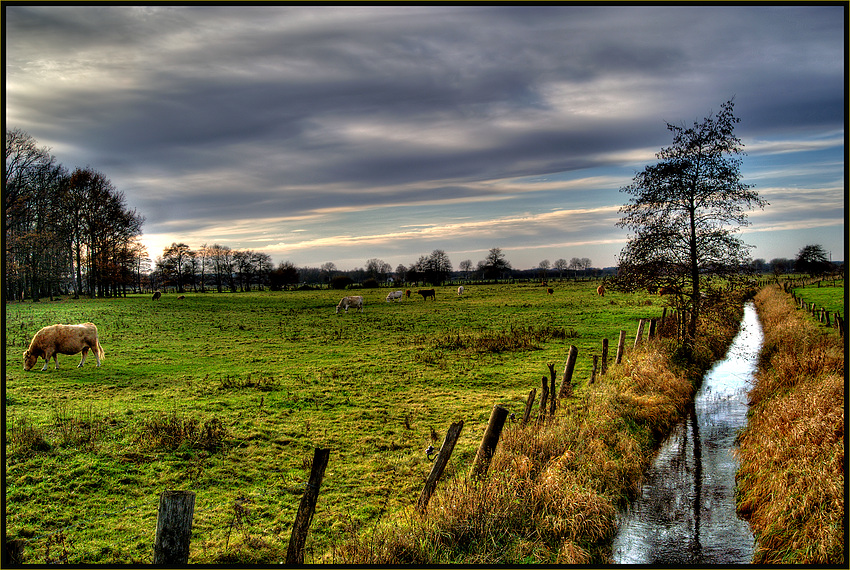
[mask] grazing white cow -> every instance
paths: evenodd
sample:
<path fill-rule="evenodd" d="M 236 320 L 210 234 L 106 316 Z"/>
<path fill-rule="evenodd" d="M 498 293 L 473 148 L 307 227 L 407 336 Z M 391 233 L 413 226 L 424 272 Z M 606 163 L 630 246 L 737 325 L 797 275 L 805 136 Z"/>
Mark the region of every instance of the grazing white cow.
<path fill-rule="evenodd" d="M 457 290 L 457 292 L 458 296 L 462 296 L 464 292 L 464 288 L 463 286 L 459 286 Z"/>
<path fill-rule="evenodd" d="M 387 302 L 391 301 L 395 301 L 401 299 L 403 296 L 403 291 L 398 291 L 390 292 L 386 297 Z"/>
<path fill-rule="evenodd" d="M 74 355 L 82 351 L 82 358 L 77 367 L 83 367 L 89 349 L 93 351 L 99 368 L 105 353 L 99 343 L 97 327 L 92 323 L 71 325 L 57 324 L 45 327 L 38 331 L 32 340 L 28 349 L 23 353 L 24 365 L 24 370 L 31 370 L 40 356 L 46 361 L 41 371 L 47 370 L 51 356 L 54 360 L 54 368 L 58 370 L 58 354 Z"/>
<path fill-rule="evenodd" d="M 363 309 L 363 300 L 362 296 L 347 296 L 342 298 L 336 308 L 336 313 L 340 313 L 339 312 L 341 308 L 345 309 L 346 314 L 349 307 L 359 308 L 362 313 Z"/>

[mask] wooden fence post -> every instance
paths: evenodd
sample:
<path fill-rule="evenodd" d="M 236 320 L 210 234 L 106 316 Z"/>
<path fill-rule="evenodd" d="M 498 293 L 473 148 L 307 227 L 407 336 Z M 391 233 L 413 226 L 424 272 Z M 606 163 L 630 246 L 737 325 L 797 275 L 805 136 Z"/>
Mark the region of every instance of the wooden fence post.
<path fill-rule="evenodd" d="M 605 375 L 607 371 L 607 367 L 609 346 L 609 341 L 607 338 L 602 340 L 602 348 L 601 371 L 601 375 Z"/>
<path fill-rule="evenodd" d="M 654 319 L 650 319 L 650 326 L 648 335 L 648 339 L 655 339 L 656 337 L 657 325 L 657 319 L 653 318 Z"/>
<path fill-rule="evenodd" d="M 645 324 L 645 319 L 640 319 L 639 322 L 635 341 L 634 348 L 637 348 L 641 341 L 641 337 L 642 337 Z"/>
<path fill-rule="evenodd" d="M 522 422 L 525 426 L 530 418 L 532 407 L 536 397 L 536 388 L 533 388 L 530 392 L 527 400 L 524 414 Z"/>
<path fill-rule="evenodd" d="M 572 393 L 572 377 L 577 359 L 578 350 L 577 347 L 570 345 L 568 358 L 565 367 L 559 392 L 559 398 L 564 397 Z"/>
<path fill-rule="evenodd" d="M 590 384 L 593 384 L 595 382 L 597 374 L 597 370 L 598 362 L 599 358 L 598 355 L 594 355 L 593 358 L 592 373 L 590 381 Z"/>
<path fill-rule="evenodd" d="M 542 378 L 542 382 L 541 399 L 540 403 L 538 420 L 541 421 L 545 419 L 547 411 L 548 398 L 549 394 L 548 380 L 544 375 Z"/>
<path fill-rule="evenodd" d="M 555 413 L 557 405 L 556 379 L 556 375 L 554 367 L 554 364 L 548 362 L 547 366 L 549 370 L 550 374 L 550 387 L 549 391 L 550 397 L 550 409 L 549 414 L 551 418 L 554 418 Z"/>
<path fill-rule="evenodd" d="M 153 561 L 154 565 L 184 565 L 188 563 L 190 542 L 195 500 L 195 493 L 188 491 L 166 491 L 160 494 Z"/>
<path fill-rule="evenodd" d="M 441 446 L 431 471 L 421 492 L 417 505 L 418 512 L 425 512 L 427 505 L 434 491 L 437 482 L 441 476 L 450 458 L 463 426 L 463 420 L 452 423 Z"/>
<path fill-rule="evenodd" d="M 296 515 L 287 551 L 286 564 L 304 564 L 304 551 L 307 535 L 313 516 L 321 484 L 329 459 L 330 449 L 315 448 L 311 471 L 307 485 Z"/>
<path fill-rule="evenodd" d="M 500 435 L 509 412 L 507 409 L 498 405 L 494 405 L 486 430 L 479 447 L 472 467 L 470 473 L 470 478 L 480 478 L 486 475 L 490 463 L 498 442 Z"/>
<path fill-rule="evenodd" d="M 616 364 L 621 364 L 623 355 L 626 335 L 626 330 L 620 330 L 617 350 L 616 359 Z"/>

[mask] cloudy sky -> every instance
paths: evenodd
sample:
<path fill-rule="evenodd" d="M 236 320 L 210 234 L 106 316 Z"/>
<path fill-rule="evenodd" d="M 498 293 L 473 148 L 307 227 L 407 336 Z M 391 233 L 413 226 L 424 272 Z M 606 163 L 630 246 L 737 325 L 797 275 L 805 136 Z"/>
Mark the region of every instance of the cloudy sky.
<path fill-rule="evenodd" d="M 771 205 L 752 212 L 742 239 L 755 247 L 753 258 L 793 257 L 805 244 L 821 244 L 836 261 L 845 259 L 845 6 L 640 6 L 246 6 L 226 6 L 4 6 L 6 129 L 23 128 L 69 169 L 88 166 L 105 174 L 145 219 L 144 240 L 153 259 L 175 240 L 196 249 L 206 243 L 268 252 L 274 261 L 314 267 L 331 260 L 341 269 L 361 268 L 370 257 L 407 265 L 439 248 L 446 251 L 456 269 L 463 260 L 482 261 L 490 248 L 500 247 L 515 268 L 535 268 L 541 260 L 588 256 L 597 267 L 614 265 L 628 235 L 615 225 L 629 196 L 619 191 L 671 141 L 666 123 L 689 125 L 718 111 L 733 96 L 739 136 L 746 146 L 742 175 Z"/>

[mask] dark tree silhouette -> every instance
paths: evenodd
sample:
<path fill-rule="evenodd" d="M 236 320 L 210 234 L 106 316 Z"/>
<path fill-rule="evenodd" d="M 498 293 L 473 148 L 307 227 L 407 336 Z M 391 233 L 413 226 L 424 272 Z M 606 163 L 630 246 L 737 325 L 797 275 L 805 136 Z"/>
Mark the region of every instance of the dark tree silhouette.
<path fill-rule="evenodd" d="M 691 319 L 686 333 L 692 338 L 696 331 L 702 296 L 702 278 L 711 275 L 728 275 L 736 273 L 748 263 L 749 246 L 733 234 L 747 224 L 747 210 L 767 205 L 750 186 L 741 182 L 740 166 L 743 144 L 734 134 L 734 125 L 741 121 L 733 115 L 733 100 L 722 105 L 718 113 L 689 128 L 668 124 L 666 128 L 673 133 L 673 144 L 657 153 L 658 162 L 647 167 L 635 176 L 633 183 L 620 190 L 634 196 L 620 211 L 623 216 L 618 225 L 634 232 L 620 255 L 618 276 L 613 285 L 625 291 L 654 286 L 669 286 L 680 292 L 680 304 L 690 309 Z"/>

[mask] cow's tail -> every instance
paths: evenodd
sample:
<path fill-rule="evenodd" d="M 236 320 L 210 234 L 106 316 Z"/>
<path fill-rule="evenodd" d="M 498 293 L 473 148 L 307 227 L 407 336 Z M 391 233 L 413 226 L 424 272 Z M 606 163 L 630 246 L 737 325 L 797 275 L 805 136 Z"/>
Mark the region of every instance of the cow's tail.
<path fill-rule="evenodd" d="M 99 338 L 96 334 L 95 341 L 95 346 L 99 360 L 103 361 L 105 357 L 104 355 L 104 351 L 99 341 Z"/>

